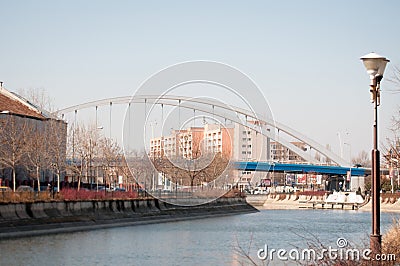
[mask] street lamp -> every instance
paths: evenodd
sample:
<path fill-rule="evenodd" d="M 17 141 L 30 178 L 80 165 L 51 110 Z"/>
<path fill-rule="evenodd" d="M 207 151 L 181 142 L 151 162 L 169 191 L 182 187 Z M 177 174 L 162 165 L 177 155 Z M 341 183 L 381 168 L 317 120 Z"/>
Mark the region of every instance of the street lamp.
<path fill-rule="evenodd" d="M 372 233 L 370 236 L 370 247 L 374 255 L 381 252 L 380 216 L 380 157 L 378 147 L 378 132 L 377 128 L 378 112 L 378 107 L 380 104 L 380 85 L 386 65 L 390 61 L 384 57 L 372 52 L 360 58 L 363 62 L 370 77 L 370 82 L 371 102 L 374 103 L 374 113 L 373 136 L 372 165 Z"/>
<path fill-rule="evenodd" d="M 352 170 L 351 167 L 352 169 L 351 156 L 351 144 L 349 143 L 343 143 L 344 145 L 348 145 L 349 147 L 349 169 L 348 176 L 346 178 L 344 184 L 345 182 L 345 191 L 346 189 L 346 181 L 349 182 L 351 182 L 351 173 L 352 175 L 351 170 Z M 351 186 L 349 188 L 351 191 Z"/>

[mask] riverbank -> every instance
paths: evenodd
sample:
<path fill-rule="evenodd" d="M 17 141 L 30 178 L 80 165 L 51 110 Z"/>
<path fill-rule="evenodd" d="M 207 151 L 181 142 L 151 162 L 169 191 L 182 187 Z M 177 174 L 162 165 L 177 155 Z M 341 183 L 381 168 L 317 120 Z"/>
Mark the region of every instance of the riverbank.
<path fill-rule="evenodd" d="M 316 208 L 319 209 L 341 209 L 352 210 L 354 206 L 350 204 L 346 205 L 336 204 L 334 205 L 325 203 L 323 207 L 320 203 L 325 201 L 326 197 L 324 196 L 309 196 L 305 195 L 285 194 L 270 194 L 268 195 L 247 195 L 246 199 L 249 204 L 260 210 L 279 210 L 302 209 Z M 381 197 L 381 212 L 389 212 L 400 213 L 400 199 L 387 197 Z M 360 204 L 358 208 L 355 208 L 361 211 L 371 211 L 372 208 L 370 200 L 367 200 L 364 204 Z M 320 204 L 315 204 L 317 202 Z"/>
<path fill-rule="evenodd" d="M 233 215 L 246 213 L 257 212 L 257 209 L 247 203 L 245 199 L 240 197 L 233 198 L 220 198 L 204 205 L 192 206 L 177 206 L 154 199 L 116 200 L 65 201 L 49 202 L 21 203 L 13 203 L 0 205 L 0 239 L 4 239 L 61 233 L 100 229 L 115 227 L 167 222 L 223 216 Z"/>

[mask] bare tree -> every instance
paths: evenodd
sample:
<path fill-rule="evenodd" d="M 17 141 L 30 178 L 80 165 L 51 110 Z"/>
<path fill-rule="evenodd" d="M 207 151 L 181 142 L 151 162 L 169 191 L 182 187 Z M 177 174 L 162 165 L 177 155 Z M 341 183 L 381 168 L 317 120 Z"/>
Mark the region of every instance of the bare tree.
<path fill-rule="evenodd" d="M 32 134 L 32 123 L 25 118 L 14 115 L 8 114 L 0 118 L 1 128 L 5 129 L 0 136 L 0 162 L 5 166 L 11 168 L 12 172 L 13 190 L 14 192 L 16 188 L 16 174 L 17 166 L 24 165 L 24 161 L 26 158 L 29 148 L 29 139 Z"/>
<path fill-rule="evenodd" d="M 68 169 L 74 177 L 76 174 L 78 181 L 78 191 L 80 187 L 83 175 L 86 177 L 86 182 L 92 182 L 93 172 L 92 174 L 93 163 L 96 162 L 98 167 L 100 135 L 95 125 L 91 125 L 87 127 L 83 125 L 77 125 L 76 127 L 72 126 L 69 131 L 68 137 L 68 141 L 67 152 L 69 160 Z"/>
<path fill-rule="evenodd" d="M 72 183 L 76 182 L 75 181 L 75 177 L 77 177 L 79 181 L 81 172 L 79 165 L 77 164 L 78 162 L 77 158 L 81 158 L 77 152 L 76 143 L 76 134 L 75 130 L 74 125 L 70 125 L 67 132 L 67 145 L 66 152 L 67 162 L 66 169 L 68 173 L 69 174 L 70 174 L 72 179 Z"/>
<path fill-rule="evenodd" d="M 93 124 L 87 127 L 83 125 L 77 125 L 74 127 L 70 127 L 68 138 L 67 154 L 70 162 L 67 167 L 68 167 L 69 172 L 77 176 L 78 186 L 78 191 L 81 186 L 82 178 L 85 177 L 84 182 L 93 183 L 95 174 L 93 172 L 95 169 L 98 176 L 99 172 L 103 174 L 103 183 L 106 185 L 116 181 L 116 177 L 123 176 L 126 182 L 133 181 L 133 174 L 129 169 L 127 162 L 131 167 L 132 161 L 126 161 L 122 153 L 121 147 L 113 140 L 105 137 L 101 137 L 100 132 Z M 143 162 L 139 166 L 143 167 Z"/>
<path fill-rule="evenodd" d="M 394 66 L 393 68 L 393 72 L 392 77 L 389 78 L 389 82 L 390 81 L 396 86 L 395 91 L 400 91 L 400 68 L 398 66 Z"/>
<path fill-rule="evenodd" d="M 48 136 L 44 133 L 47 131 L 43 128 L 46 126 L 42 123 L 38 124 L 38 122 L 34 127 L 32 134 L 29 139 L 28 150 L 27 154 L 28 158 L 28 162 L 26 166 L 30 171 L 35 172 L 35 177 L 37 181 L 38 191 L 40 191 L 40 175 L 41 171 L 49 169 L 50 165 L 50 156 L 48 144 Z"/>
<path fill-rule="evenodd" d="M 360 165 L 364 167 L 370 167 L 371 165 L 371 161 L 369 155 L 366 151 L 361 151 L 358 156 L 352 159 L 352 163 L 355 165 Z"/>
<path fill-rule="evenodd" d="M 55 172 L 57 179 L 57 191 L 60 192 L 60 176 L 65 173 L 66 165 L 66 141 L 67 127 L 65 122 L 61 120 L 48 120 L 45 133 L 48 140 L 48 148 L 50 155 L 50 163 L 51 169 Z"/>
<path fill-rule="evenodd" d="M 125 157 L 122 155 L 121 154 L 119 161 L 120 159 L 119 169 L 118 171 L 124 178 L 127 189 L 128 191 L 132 186 L 134 183 L 136 187 L 136 182 L 132 172 Z"/>
<path fill-rule="evenodd" d="M 179 163 L 176 165 L 180 166 L 180 170 L 178 172 L 178 176 L 185 180 L 189 179 L 190 187 L 193 189 L 195 183 L 195 179 L 200 179 L 199 177 L 202 171 L 207 165 L 208 159 L 210 154 L 204 152 L 204 148 L 201 144 L 203 134 L 193 131 L 190 136 L 183 136 L 183 138 L 179 138 L 179 145 L 182 156 L 177 155 L 175 163 Z M 176 172 L 176 169 L 173 170 Z"/>
<path fill-rule="evenodd" d="M 58 125 L 51 120 L 43 121 L 40 123 L 35 123 L 32 132 L 32 136 L 30 137 L 28 151 L 28 160 L 26 167 L 31 171 L 37 173 L 35 174 L 38 184 L 38 189 L 40 192 L 40 172 L 53 168 L 55 164 L 60 165 L 58 162 L 54 163 L 54 161 L 64 158 L 64 154 L 61 158 L 55 158 L 50 155 L 62 153 L 65 149 L 64 147 L 60 147 L 57 143 L 63 143 L 60 145 L 65 146 L 65 140 L 63 140 L 65 135 L 63 128 L 60 132 L 61 121 Z M 52 99 L 49 96 L 45 89 L 34 89 L 30 88 L 28 89 L 20 89 L 17 93 L 21 96 L 30 104 L 34 106 L 47 117 L 51 117 L 50 112 L 55 110 Z M 51 157 L 53 161 L 51 165 L 50 161 Z M 54 117 L 50 119 L 56 119 Z"/>
<path fill-rule="evenodd" d="M 396 114 L 392 117 L 392 124 L 393 122 L 392 129 L 393 133 L 397 136 L 399 136 L 400 128 L 400 106 L 399 109 Z"/>
<path fill-rule="evenodd" d="M 229 164 L 229 157 L 225 156 L 224 155 L 220 153 L 215 153 L 217 154 L 213 154 L 213 158 L 211 162 L 205 169 L 204 167 L 202 182 L 207 183 L 211 182 L 217 179 L 225 172 L 229 169 L 230 169 Z"/>
<path fill-rule="evenodd" d="M 53 104 L 53 100 L 49 97 L 47 91 L 43 89 L 36 89 L 30 88 L 28 89 L 22 89 L 18 90 L 18 94 L 25 98 L 30 104 L 32 104 L 43 111 L 46 110 L 52 113 L 55 109 Z"/>
<path fill-rule="evenodd" d="M 118 166 L 123 164 L 122 163 L 122 151 L 118 144 L 113 140 L 108 138 L 102 138 L 99 142 L 99 156 L 102 163 L 102 166 L 105 172 L 105 182 L 107 185 L 107 175 L 111 176 L 110 177 L 109 181 L 110 187 L 112 183 L 112 177 L 116 177 L 118 173 Z"/>
<path fill-rule="evenodd" d="M 139 186 L 144 187 L 147 182 L 153 180 L 149 177 L 153 174 L 154 170 L 150 160 L 145 153 L 141 154 L 137 153 L 135 154 L 131 154 L 126 157 L 128 168 L 127 170 L 130 172 L 129 176 L 132 176 L 134 182 L 137 183 L 137 187 L 139 190 Z"/>
<path fill-rule="evenodd" d="M 89 151 L 87 143 L 88 138 L 88 134 L 86 128 L 83 126 L 79 127 L 79 126 L 74 130 L 73 134 L 74 142 L 68 146 L 72 147 L 73 151 L 74 154 L 72 154 L 73 158 L 73 163 L 72 167 L 74 167 L 73 172 L 77 172 L 78 174 L 78 190 L 80 189 L 81 181 L 82 176 L 83 178 L 84 172 L 84 165 L 86 165 L 86 162 L 89 156 Z M 75 155 L 79 161 L 80 162 L 75 162 Z"/>
<path fill-rule="evenodd" d="M 207 184 L 217 179 L 225 172 L 229 169 L 229 158 L 223 156 L 219 153 L 215 154 L 205 153 L 200 157 L 193 160 L 181 157 L 175 157 L 172 159 L 165 157 L 153 159 L 153 166 L 173 183 L 179 183 L 184 186 L 189 186 L 193 189 L 195 185 Z"/>
<path fill-rule="evenodd" d="M 332 163 L 331 159 L 327 158 L 329 157 L 324 157 L 324 162 L 329 165 L 330 164 Z M 326 149 L 330 151 L 331 149 L 331 147 L 328 143 L 326 146 Z"/>
<path fill-rule="evenodd" d="M 392 117 L 392 123 L 391 130 L 393 134 L 392 136 L 387 138 L 386 142 L 383 146 L 382 150 L 382 154 L 387 164 L 393 167 L 398 167 L 400 163 L 400 106 L 398 106 L 398 110 L 396 112 Z M 394 93 L 400 93 L 400 69 L 398 66 L 394 66 L 393 75 L 389 80 L 396 87 L 391 91 Z"/>

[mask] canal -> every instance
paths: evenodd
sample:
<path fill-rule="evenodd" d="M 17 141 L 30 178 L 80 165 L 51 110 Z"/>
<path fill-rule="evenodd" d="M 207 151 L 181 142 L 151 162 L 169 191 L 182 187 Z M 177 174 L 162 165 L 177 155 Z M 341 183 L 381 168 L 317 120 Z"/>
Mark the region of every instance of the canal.
<path fill-rule="evenodd" d="M 248 264 L 241 257 L 237 250 L 238 245 L 249 251 L 251 256 L 262 265 L 261 261 L 257 257 L 257 251 L 267 245 L 271 248 L 278 249 L 307 248 L 307 241 L 315 237 L 327 245 L 335 246 L 337 238 L 345 238 L 348 242 L 358 245 L 364 243 L 368 246 L 368 239 L 371 229 L 371 214 L 367 212 L 332 210 L 264 210 L 257 213 L 215 218 L 107 229 L 9 240 L 0 241 L 0 265 L 179 265 L 235 265 Z M 392 219 L 400 215 L 384 213 L 381 215 L 382 233 L 391 225 Z"/>

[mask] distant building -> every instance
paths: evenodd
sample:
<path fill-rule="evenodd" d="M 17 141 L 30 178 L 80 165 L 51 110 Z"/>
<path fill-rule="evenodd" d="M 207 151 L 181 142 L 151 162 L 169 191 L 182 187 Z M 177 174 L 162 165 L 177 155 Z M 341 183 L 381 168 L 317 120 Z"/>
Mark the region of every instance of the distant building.
<path fill-rule="evenodd" d="M 234 154 L 233 158 L 238 161 L 267 161 L 267 145 L 268 141 L 267 138 L 252 128 L 237 124 L 235 124 L 234 131 Z"/>
<path fill-rule="evenodd" d="M 270 160 L 273 161 L 278 161 L 282 163 L 296 163 L 305 162 L 305 160 L 301 157 L 289 149 L 278 142 L 272 141 L 270 144 Z M 309 148 L 305 143 L 301 142 L 291 142 L 291 143 L 306 152 Z"/>
<path fill-rule="evenodd" d="M 199 158 L 204 153 L 220 153 L 230 158 L 232 157 L 232 146 L 233 128 L 228 128 L 212 124 L 208 124 L 203 127 L 190 127 L 184 130 L 173 130 L 169 136 L 157 137 L 150 139 L 150 150 L 149 154 L 151 158 L 159 158 L 165 156 L 169 157 L 174 156 L 182 156 L 183 158 L 194 159 Z"/>
<path fill-rule="evenodd" d="M 152 138 L 150 141 L 150 154 L 149 154 L 151 158 L 159 158 L 164 156 L 164 138 L 162 137 L 158 137 L 156 138 Z"/>
<path fill-rule="evenodd" d="M 200 157 L 202 153 L 202 146 L 204 138 L 204 128 L 196 127 L 191 127 L 185 130 L 175 131 L 176 141 L 178 153 L 177 155 L 189 159 L 196 159 Z"/>
<path fill-rule="evenodd" d="M 268 148 L 269 139 L 261 134 L 251 127 L 257 124 L 253 121 L 247 121 L 248 126 L 237 124 L 235 124 L 234 131 L 234 137 L 233 141 L 234 153 L 233 159 L 236 161 L 267 161 Z M 264 172 L 240 171 L 234 171 L 234 178 L 237 182 L 240 189 L 243 189 L 251 185 L 260 184 L 262 179 L 266 177 L 267 174 Z"/>
<path fill-rule="evenodd" d="M 160 145 L 162 139 L 163 154 L 157 154 L 158 156 L 155 157 L 161 157 L 160 155 L 164 155 L 168 157 L 173 157 L 177 155 L 179 151 L 177 135 L 177 131 L 173 131 L 171 135 L 158 139 L 155 140 L 158 141 L 160 140 Z M 159 151 L 161 150 L 161 146 L 157 146 L 159 147 L 154 147 L 158 149 L 157 151 Z"/>
<path fill-rule="evenodd" d="M 157 137 L 150 139 L 150 150 L 149 154 L 151 158 L 159 158 L 165 156 L 180 156 L 190 159 L 195 159 L 200 157 L 202 153 L 207 153 L 214 154 L 219 153 L 228 158 L 234 161 L 266 161 L 269 139 L 250 127 L 256 124 L 248 120 L 249 126 L 239 125 L 239 124 L 224 126 L 216 124 L 207 124 L 203 127 L 192 127 L 182 130 L 173 130 L 169 136 Z M 232 170 L 232 180 L 242 188 L 248 186 L 251 182 L 256 183 L 260 183 L 261 179 L 265 177 L 266 173 L 258 172 L 242 171 Z"/>
<path fill-rule="evenodd" d="M 32 155 L 36 155 L 40 154 L 49 159 L 40 168 L 40 181 L 46 181 L 53 180 L 52 172 L 50 168 L 57 164 L 59 170 L 64 165 L 66 157 L 66 144 L 67 124 L 63 121 L 51 116 L 49 112 L 42 110 L 22 97 L 5 89 L 1 83 L 0 90 L 0 184 L 12 187 L 13 167 L 13 163 L 17 163 L 14 167 L 16 176 L 16 186 L 24 182 L 31 186 L 36 176 L 36 168 L 31 161 Z M 43 150 L 38 150 L 38 140 L 43 139 Z M 46 156 L 43 151 L 47 152 Z"/>
<path fill-rule="evenodd" d="M 215 153 L 219 153 L 228 158 L 232 158 L 233 154 L 233 147 L 234 143 L 233 140 L 234 132 L 234 128 L 230 127 L 224 127 L 220 125 L 214 124 L 206 124 L 204 128 L 204 150 L 207 152 L 217 154 Z"/>

